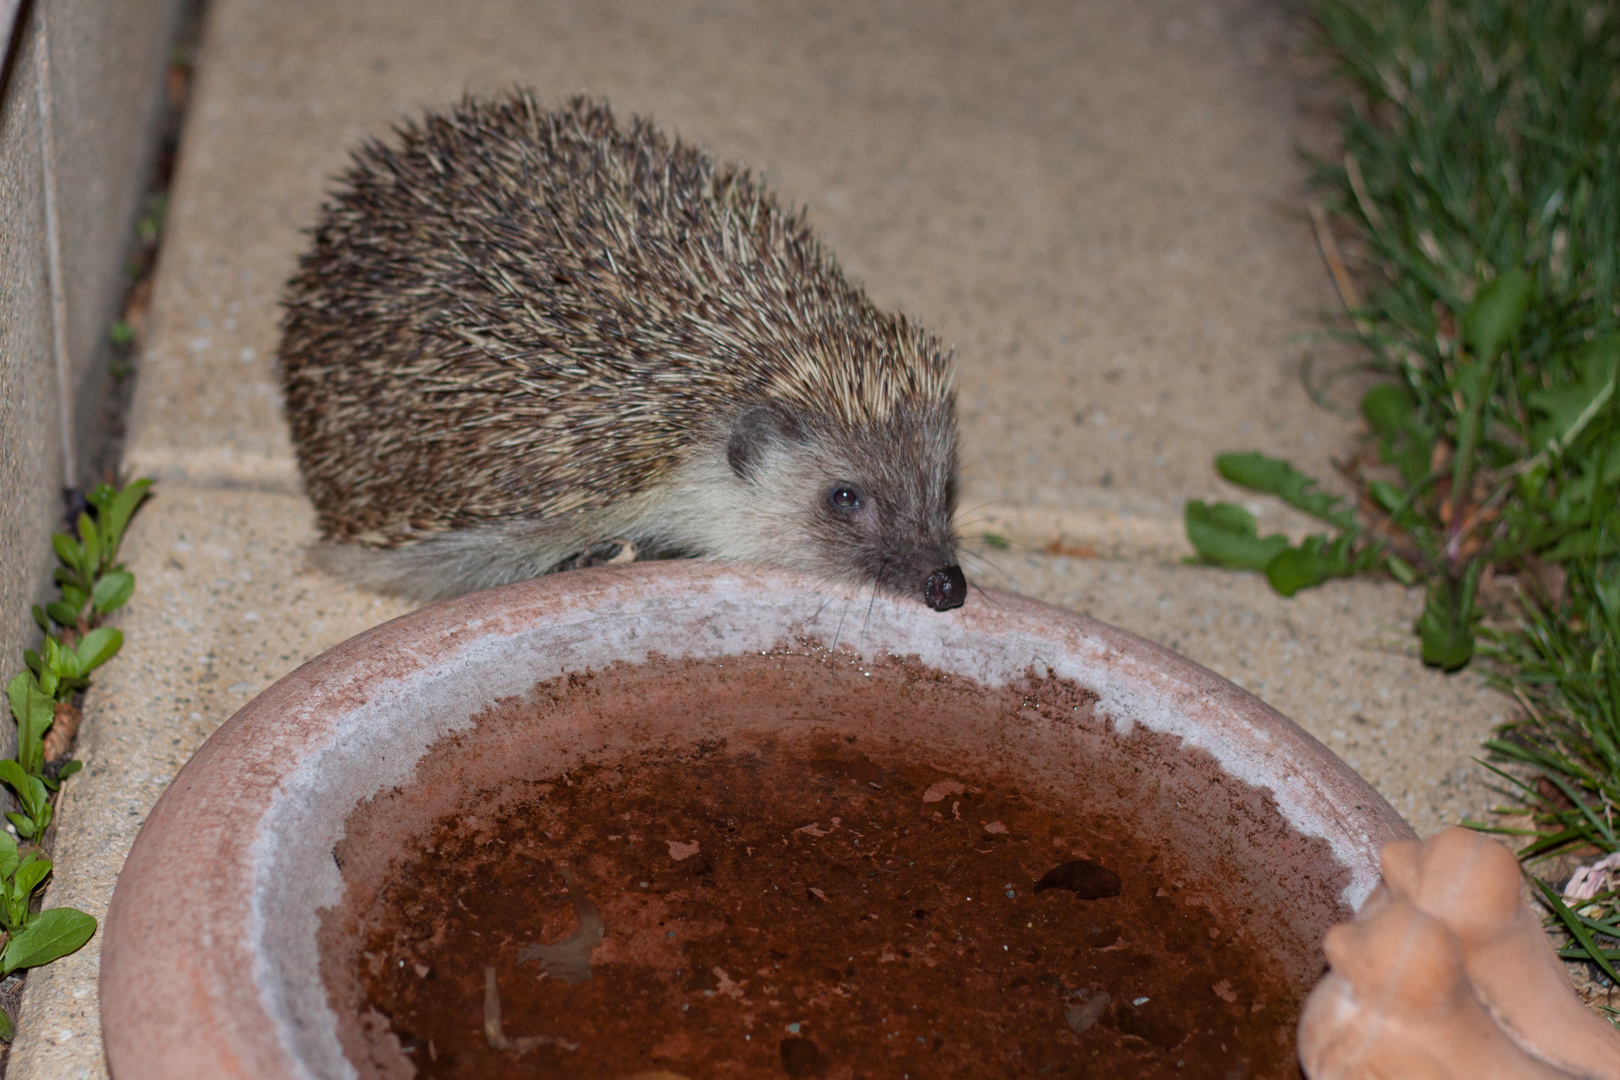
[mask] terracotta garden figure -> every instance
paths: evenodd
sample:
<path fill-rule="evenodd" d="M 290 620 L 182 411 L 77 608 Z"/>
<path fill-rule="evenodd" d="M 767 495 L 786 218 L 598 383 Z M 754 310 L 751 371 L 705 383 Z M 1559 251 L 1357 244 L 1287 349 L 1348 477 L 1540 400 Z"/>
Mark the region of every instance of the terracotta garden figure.
<path fill-rule="evenodd" d="M 1383 881 L 1354 921 L 1330 930 L 1324 944 L 1331 970 L 1309 997 L 1299 1028 L 1300 1059 L 1311 1080 L 1554 1080 L 1620 1080 L 1620 1032 L 1580 1005 L 1532 910 L 1521 900 L 1518 862 L 1504 846 L 1480 834 L 1454 826 L 1428 840 L 1391 843 L 1382 852 Z"/>

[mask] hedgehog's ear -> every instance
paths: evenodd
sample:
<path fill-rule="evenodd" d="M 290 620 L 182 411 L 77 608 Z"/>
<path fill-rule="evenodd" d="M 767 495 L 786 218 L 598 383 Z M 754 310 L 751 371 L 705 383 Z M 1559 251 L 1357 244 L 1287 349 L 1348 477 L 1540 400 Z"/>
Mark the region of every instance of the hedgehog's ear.
<path fill-rule="evenodd" d="M 790 411 L 776 404 L 763 404 L 746 408 L 733 423 L 727 445 L 726 458 L 733 472 L 740 478 L 749 479 L 751 470 L 757 466 L 763 453 L 773 444 L 803 441 L 803 432 L 797 420 Z"/>

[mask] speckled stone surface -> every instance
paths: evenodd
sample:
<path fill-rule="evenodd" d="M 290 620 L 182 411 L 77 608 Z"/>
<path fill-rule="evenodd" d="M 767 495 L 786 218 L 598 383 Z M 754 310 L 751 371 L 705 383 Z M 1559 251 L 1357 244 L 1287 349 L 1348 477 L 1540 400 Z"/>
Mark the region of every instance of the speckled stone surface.
<path fill-rule="evenodd" d="M 985 571 L 982 578 L 1131 630 L 1203 664 L 1267 701 L 1329 746 L 1375 786 L 1423 837 L 1465 818 L 1481 818 L 1495 801 L 1486 784 L 1487 772 L 1472 761 L 1493 726 L 1507 718 L 1509 703 L 1471 670 L 1447 676 L 1421 665 L 1410 630 L 1424 603 L 1421 591 L 1370 581 L 1337 581 L 1286 599 L 1275 594 L 1259 575 L 1149 563 L 995 554 L 999 572 Z"/>
<path fill-rule="evenodd" d="M 1409 653 L 1417 599 L 1393 584 L 1341 583 L 1285 602 L 1256 577 L 1181 567 L 1183 499 L 1231 494 L 1210 468 L 1214 452 L 1251 448 L 1282 454 L 1327 480 L 1354 427 L 1309 403 L 1296 373 L 1318 310 L 1335 302 L 1302 215 L 1304 170 L 1294 147 L 1321 138 L 1320 123 L 1303 115 L 1290 31 L 1273 5 L 1253 0 L 1003 4 L 656 2 L 214 0 L 156 286 L 126 461 L 161 482 L 127 542 L 141 588 L 122 619 L 126 652 L 96 680 L 81 741 L 90 766 L 68 783 L 49 900 L 101 914 L 141 819 L 186 757 L 246 698 L 308 656 L 402 609 L 303 570 L 312 514 L 298 489 L 271 371 L 279 284 L 291 269 L 327 181 L 355 140 L 422 106 L 527 81 L 546 99 L 585 89 L 763 171 L 785 199 L 808 205 L 813 225 L 880 304 L 903 307 L 956 344 L 962 396 L 965 532 L 999 531 L 1018 542 L 1012 551 L 988 551 L 980 576 L 1100 617 L 1173 647 L 1254 691 L 1329 743 L 1425 833 L 1487 801 L 1469 759 L 1503 705 L 1475 677 L 1425 671 Z M 102 1077 L 94 940 L 85 951 L 29 977 L 13 1078 Z M 1266 527 L 1299 528 L 1301 520 L 1256 502 Z"/>

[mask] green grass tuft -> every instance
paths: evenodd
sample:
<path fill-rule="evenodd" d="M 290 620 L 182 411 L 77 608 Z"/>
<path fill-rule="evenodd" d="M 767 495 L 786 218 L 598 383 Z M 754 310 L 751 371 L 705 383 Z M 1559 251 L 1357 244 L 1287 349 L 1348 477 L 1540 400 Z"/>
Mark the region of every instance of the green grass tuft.
<path fill-rule="evenodd" d="M 1368 397 L 1363 410 L 1378 439 L 1378 462 L 1366 479 L 1394 550 L 1430 585 L 1430 603 L 1420 624 L 1425 658 L 1448 668 L 1468 659 L 1478 618 L 1474 587 L 1485 567 L 1553 585 L 1524 589 L 1516 624 L 1484 633 L 1492 680 L 1524 702 L 1530 718 L 1504 729 L 1488 747 L 1504 765 L 1519 807 L 1533 812 L 1542 831 L 1527 855 L 1587 847 L 1615 851 L 1620 778 L 1620 393 L 1620 7 L 1589 2 L 1325 0 L 1319 10 L 1323 32 L 1357 93 L 1344 122 L 1344 160 L 1322 165 L 1318 177 L 1361 240 L 1357 270 L 1367 293 L 1348 333 L 1391 380 Z M 1613 896 L 1572 913 L 1544 886 L 1550 910 L 1572 933 L 1571 954 L 1591 958 L 1608 972 L 1617 906 Z"/>
<path fill-rule="evenodd" d="M 1354 238 L 1347 262 L 1365 297 L 1341 280 L 1349 310 L 1340 334 L 1363 347 L 1366 367 L 1386 377 L 1361 403 L 1372 440 L 1356 463 L 1363 496 L 1357 508 L 1340 507 L 1285 464 L 1251 455 L 1223 455 L 1216 464 L 1229 481 L 1285 500 L 1335 527 L 1293 549 L 1283 537 L 1258 537 L 1249 514 L 1229 504 L 1187 506 L 1188 535 L 1204 562 L 1264 570 L 1280 593 L 1372 568 L 1427 588 L 1427 604 L 1415 627 L 1425 662 L 1451 671 L 1484 654 L 1494 682 L 1524 703 L 1529 719 L 1507 726 L 1488 744 L 1518 810 L 1533 813 L 1539 829 L 1525 856 L 1620 848 L 1620 464 L 1620 5 L 1584 0 L 1320 0 L 1321 36 L 1350 88 L 1341 160 L 1317 163 L 1328 211 Z M 1610 975 L 1620 942 L 1620 901 L 1611 891 L 1572 911 L 1544 885 L 1549 912 L 1571 935 L 1565 955 L 1589 958 Z M 1482 621 L 1492 578 L 1519 581 L 1493 622 Z"/>

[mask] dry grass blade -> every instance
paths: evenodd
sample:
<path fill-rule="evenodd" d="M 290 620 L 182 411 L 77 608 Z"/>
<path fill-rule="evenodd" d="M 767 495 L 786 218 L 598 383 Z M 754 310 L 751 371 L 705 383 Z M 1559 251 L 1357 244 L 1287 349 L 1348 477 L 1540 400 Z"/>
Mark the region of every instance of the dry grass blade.
<path fill-rule="evenodd" d="M 1347 152 L 1344 157 L 1344 164 L 1348 180 L 1358 204 L 1370 226 L 1375 229 L 1383 229 L 1384 222 L 1382 214 L 1369 197 L 1358 159 L 1353 153 Z"/>
<path fill-rule="evenodd" d="M 1359 333 L 1370 337 L 1373 329 L 1357 314 L 1361 308 L 1361 299 L 1357 288 L 1347 269 L 1334 237 L 1325 211 L 1319 201 L 1311 200 L 1308 207 L 1319 249 L 1329 270 L 1342 303 Z"/>

